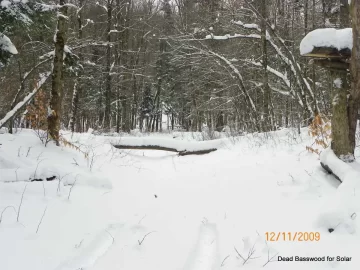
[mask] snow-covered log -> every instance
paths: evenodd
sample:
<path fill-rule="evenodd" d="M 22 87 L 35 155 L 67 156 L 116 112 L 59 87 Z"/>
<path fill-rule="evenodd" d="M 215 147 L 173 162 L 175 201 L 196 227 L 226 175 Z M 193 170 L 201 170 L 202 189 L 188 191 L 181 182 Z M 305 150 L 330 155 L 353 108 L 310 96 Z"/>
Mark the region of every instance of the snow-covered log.
<path fill-rule="evenodd" d="M 160 138 L 137 138 L 127 137 L 121 139 L 121 141 L 117 143 L 113 143 L 113 147 L 120 149 L 125 149 L 148 150 L 160 150 L 164 151 L 175 152 L 179 154 L 179 156 L 192 155 L 200 155 L 209 153 L 215 151 L 220 147 L 224 140 L 217 140 L 197 142 L 192 142 L 176 140 Z"/>
<path fill-rule="evenodd" d="M 318 220 L 319 226 L 324 226 L 331 232 L 339 227 L 343 227 L 353 233 L 356 215 L 360 210 L 360 198 L 358 195 L 360 192 L 360 172 L 355 170 L 348 164 L 337 158 L 333 151 L 330 149 L 326 149 L 321 153 L 320 158 L 322 166 L 335 175 L 342 182 L 336 191 L 335 196 L 331 196 L 325 203 Z"/>
<path fill-rule="evenodd" d="M 355 172 L 358 174 L 358 180 L 360 183 L 360 172 L 354 171 L 354 170 L 348 163 L 344 162 L 345 160 L 346 162 L 346 157 L 342 157 L 343 159 L 344 161 L 338 158 L 333 151 L 330 148 L 323 151 L 320 156 L 321 165 L 330 173 L 333 173 L 342 182 L 348 181 L 347 180 L 347 178 Z"/>

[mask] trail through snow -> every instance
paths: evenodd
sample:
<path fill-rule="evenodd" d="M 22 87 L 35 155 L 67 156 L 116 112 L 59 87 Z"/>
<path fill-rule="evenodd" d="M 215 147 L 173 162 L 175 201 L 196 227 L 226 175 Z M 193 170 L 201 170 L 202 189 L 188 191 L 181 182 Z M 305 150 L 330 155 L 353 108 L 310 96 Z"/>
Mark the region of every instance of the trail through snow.
<path fill-rule="evenodd" d="M 65 262 L 60 264 L 55 270 L 72 270 L 85 269 L 90 267 L 94 265 L 98 258 L 105 254 L 110 247 L 114 243 L 114 239 L 110 232 L 106 229 L 95 235 L 95 236 L 90 243 L 85 243 L 85 247 L 81 248 L 81 245 L 83 245 L 83 239 L 77 247 L 82 249 L 81 251 L 71 259 L 70 259 Z"/>
<path fill-rule="evenodd" d="M 198 240 L 196 245 L 189 255 L 188 263 L 185 267 L 186 270 L 215 270 L 220 268 L 219 262 L 218 245 L 218 240 L 217 229 L 215 224 L 208 224 L 206 223 L 201 226 L 199 233 Z"/>

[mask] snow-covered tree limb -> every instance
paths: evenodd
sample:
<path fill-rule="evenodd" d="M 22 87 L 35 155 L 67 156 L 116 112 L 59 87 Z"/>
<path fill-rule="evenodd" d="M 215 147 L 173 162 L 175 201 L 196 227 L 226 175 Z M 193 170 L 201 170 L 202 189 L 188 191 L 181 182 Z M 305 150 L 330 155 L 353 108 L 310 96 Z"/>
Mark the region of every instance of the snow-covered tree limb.
<path fill-rule="evenodd" d="M 6 114 L 0 121 L 0 128 L 2 127 L 11 119 L 22 109 L 33 99 L 36 94 L 41 88 L 42 86 L 50 76 L 51 72 L 46 72 L 48 73 L 40 74 L 40 78 L 32 92 L 27 95 L 24 99 L 15 105 L 13 109 Z"/>

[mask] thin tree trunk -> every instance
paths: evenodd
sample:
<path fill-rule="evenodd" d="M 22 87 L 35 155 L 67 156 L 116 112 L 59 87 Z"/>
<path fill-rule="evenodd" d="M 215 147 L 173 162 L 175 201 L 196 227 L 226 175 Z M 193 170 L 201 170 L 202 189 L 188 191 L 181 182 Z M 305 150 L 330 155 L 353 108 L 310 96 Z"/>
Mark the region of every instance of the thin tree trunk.
<path fill-rule="evenodd" d="M 267 69 L 268 65 L 267 42 L 266 36 L 267 30 L 266 21 L 267 17 L 266 0 L 261 0 L 261 12 L 262 16 L 261 21 L 261 42 L 262 54 L 263 76 L 263 88 L 264 92 L 263 97 L 263 108 L 264 118 L 262 123 L 262 127 L 263 131 L 267 131 L 272 130 L 272 126 L 273 120 L 271 106 L 271 92 L 268 81 L 268 73 Z"/>
<path fill-rule="evenodd" d="M 58 147 L 59 145 L 59 136 L 61 115 L 62 115 L 61 109 L 63 94 L 63 73 L 64 51 L 66 39 L 67 23 L 67 13 L 68 7 L 64 4 L 66 4 L 66 0 L 60 0 L 60 6 L 57 24 L 57 28 L 55 40 L 55 52 L 53 64 L 52 81 L 52 86 L 50 104 L 50 113 L 48 116 L 48 131 L 50 136 L 55 142 Z"/>
<path fill-rule="evenodd" d="M 351 61 L 351 70 L 352 82 L 350 95 L 349 100 L 349 137 L 351 146 L 354 151 L 355 145 L 355 137 L 358 117 L 358 113 L 360 105 L 360 2 L 358 1 L 352 0 L 351 7 L 352 28 L 353 36 L 353 45 Z"/>
<path fill-rule="evenodd" d="M 70 116 L 69 127 L 72 133 L 73 132 L 75 131 L 75 123 L 78 123 L 77 129 L 79 130 L 80 129 L 79 124 L 80 122 L 77 115 L 78 109 L 79 100 L 79 96 L 81 92 L 81 83 L 79 78 L 80 74 L 76 74 L 76 78 L 73 90 L 72 103 Z M 78 39 L 80 40 L 83 38 L 82 19 L 84 0 L 79 0 L 79 5 L 80 9 L 77 14 L 78 32 Z M 80 61 L 82 61 L 82 54 L 80 50 Z"/>
<path fill-rule="evenodd" d="M 108 0 L 107 5 L 107 39 L 108 45 L 107 43 L 106 58 L 106 76 L 105 97 L 105 101 L 104 122 L 104 128 L 106 131 L 110 131 L 111 123 L 110 124 L 111 110 L 111 43 L 111 35 L 112 13 L 112 0 Z"/>

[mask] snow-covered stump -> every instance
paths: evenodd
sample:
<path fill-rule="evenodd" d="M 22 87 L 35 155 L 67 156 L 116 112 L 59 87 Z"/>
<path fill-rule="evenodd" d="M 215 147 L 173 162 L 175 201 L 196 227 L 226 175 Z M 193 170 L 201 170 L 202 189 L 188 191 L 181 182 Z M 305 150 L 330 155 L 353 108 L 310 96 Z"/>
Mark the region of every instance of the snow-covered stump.
<path fill-rule="evenodd" d="M 326 149 L 321 153 L 320 158 L 322 166 L 325 167 L 331 168 L 331 172 L 342 182 L 336 191 L 335 196 L 330 198 L 325 203 L 321 213 L 318 218 L 317 222 L 319 226 L 327 228 L 331 233 L 338 228 L 345 228 L 348 232 L 353 233 L 355 230 L 355 218 L 360 209 L 360 172 L 356 171 L 348 164 L 337 158 L 333 151 L 330 149 Z"/>

